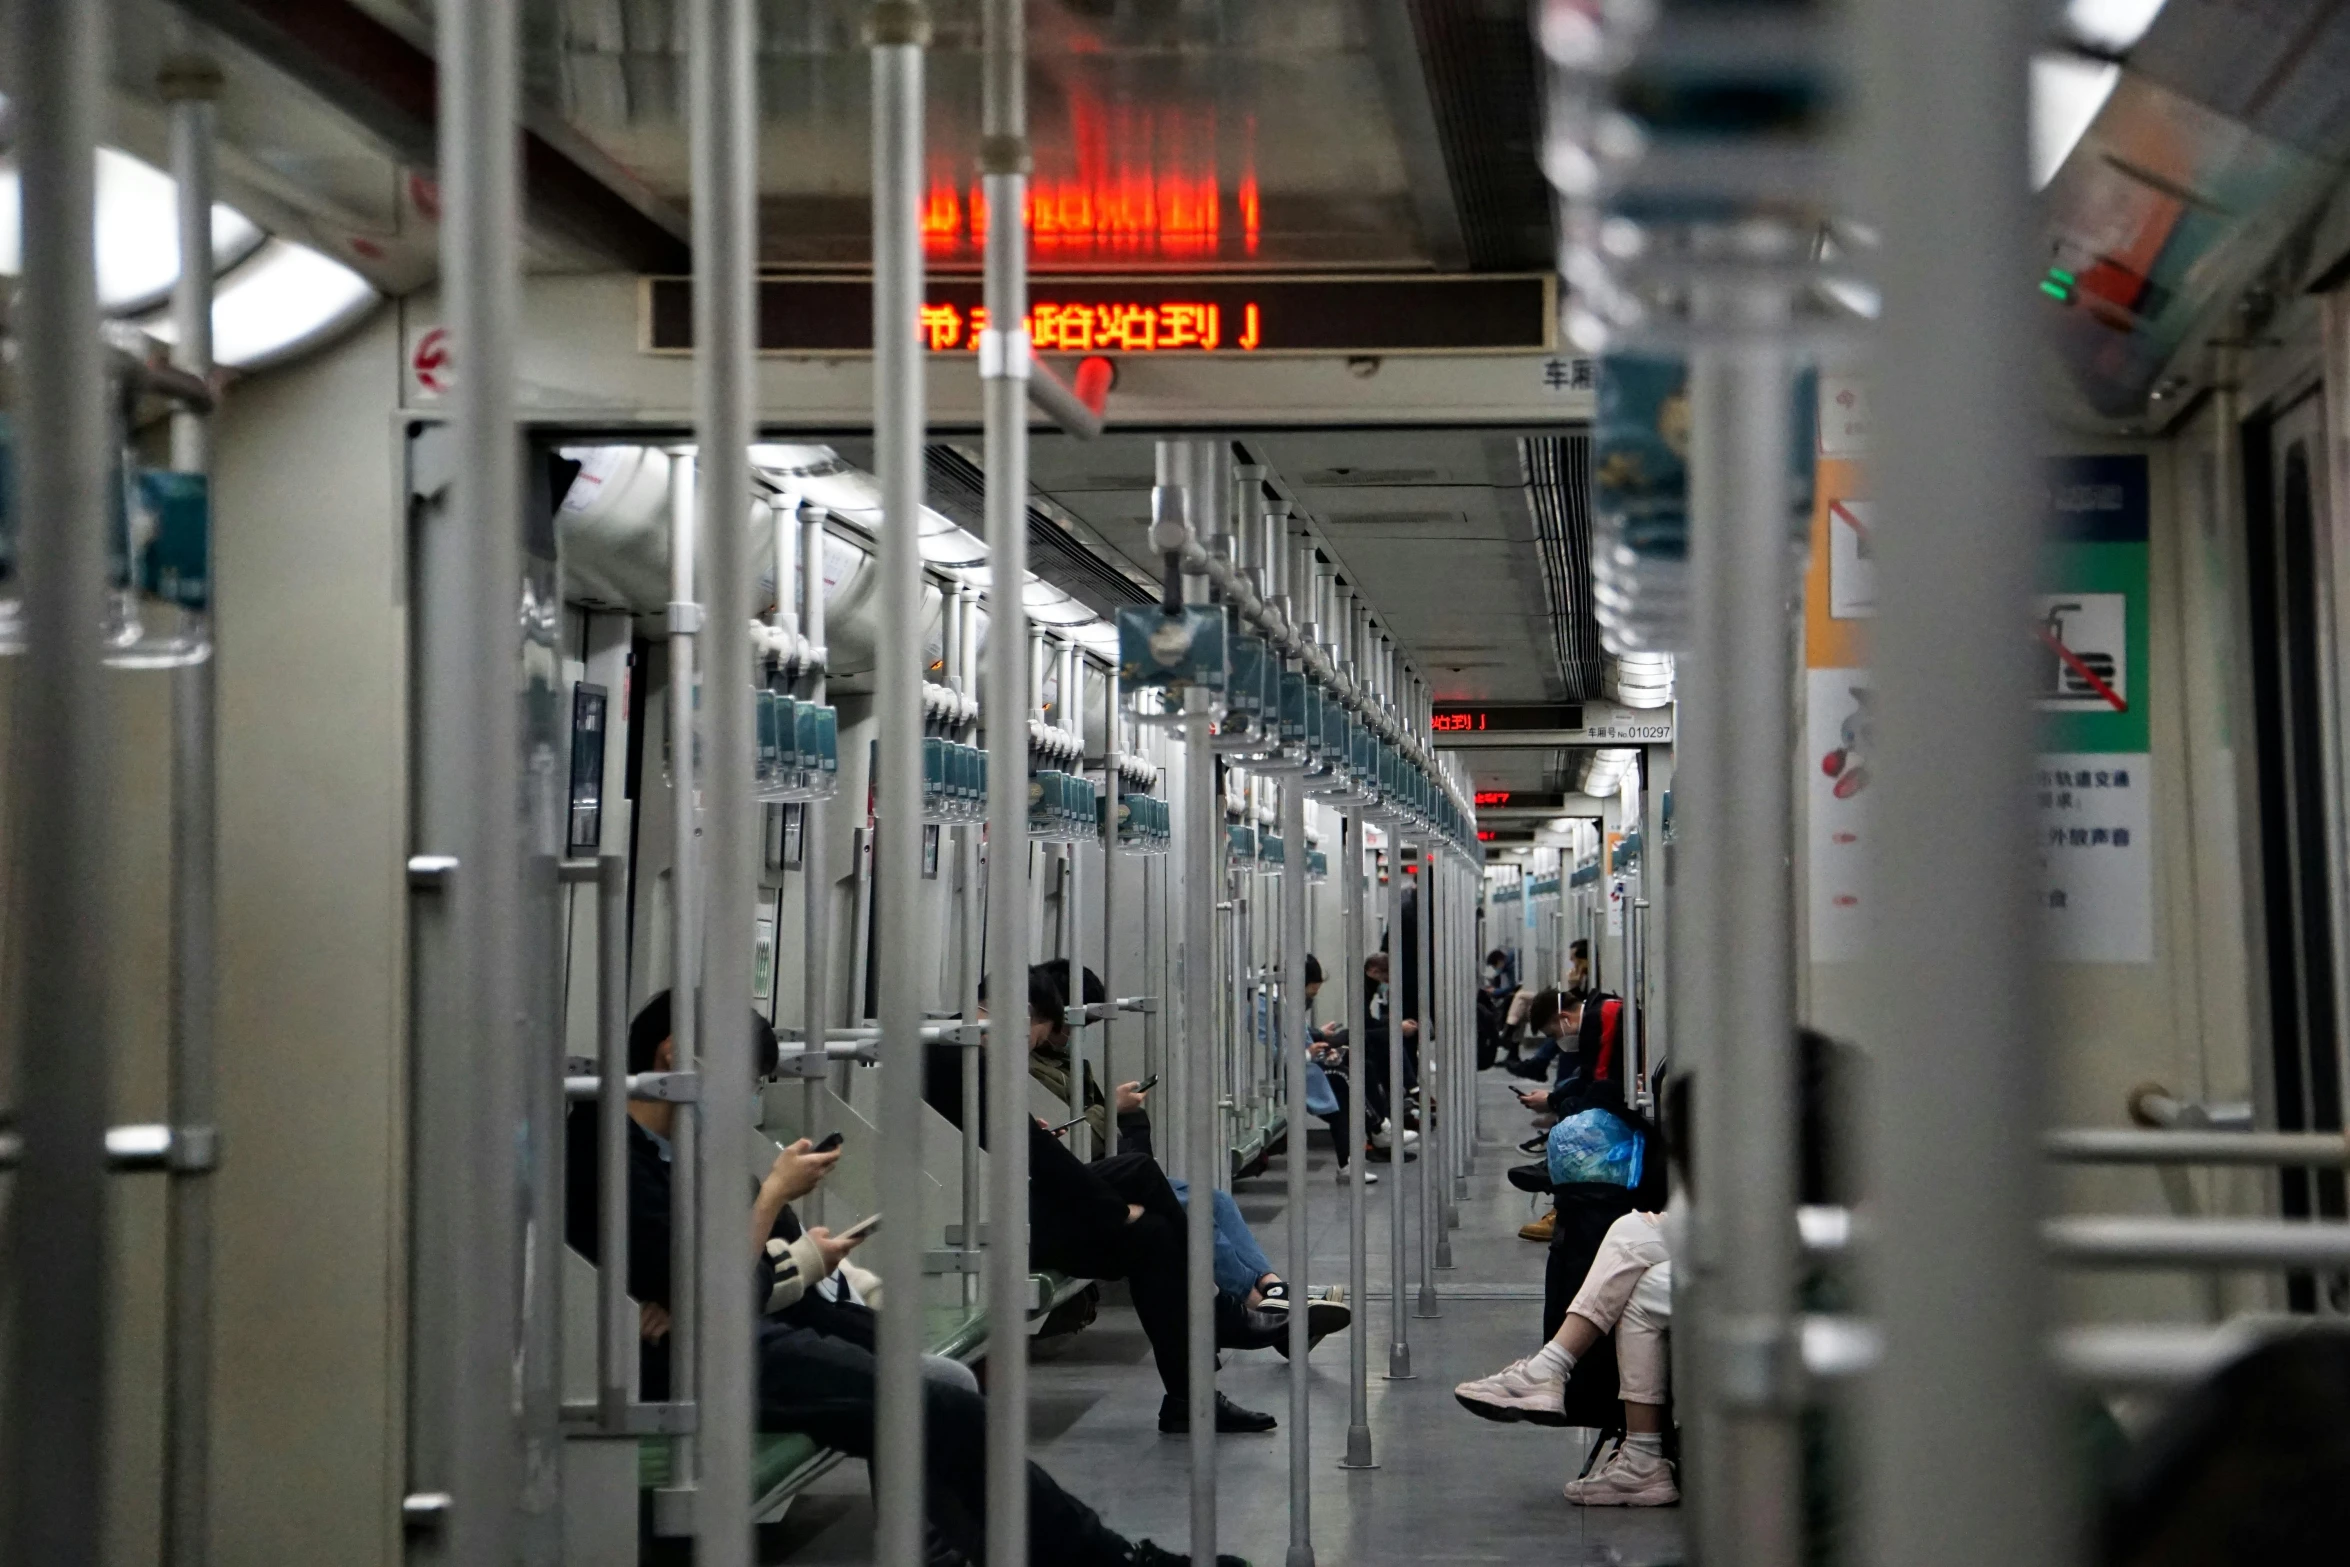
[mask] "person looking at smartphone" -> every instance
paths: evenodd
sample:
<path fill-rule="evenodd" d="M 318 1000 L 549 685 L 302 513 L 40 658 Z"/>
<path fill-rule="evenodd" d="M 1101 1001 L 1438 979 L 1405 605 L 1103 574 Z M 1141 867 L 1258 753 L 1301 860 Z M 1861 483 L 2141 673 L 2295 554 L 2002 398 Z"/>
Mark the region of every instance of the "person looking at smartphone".
<path fill-rule="evenodd" d="M 779 1152 L 753 1197 L 746 1255 L 764 1309 L 754 1328 L 752 1372 L 757 1380 L 757 1425 L 763 1432 L 803 1434 L 822 1445 L 873 1462 L 876 1456 L 875 1324 L 873 1311 L 824 1288 L 860 1239 L 800 1226 L 789 1205 L 818 1186 L 839 1160 L 838 1146 L 820 1152 L 804 1138 Z M 668 1397 L 671 1163 L 676 1107 L 660 1100 L 630 1104 L 628 1292 L 639 1302 L 644 1396 L 651 1401 Z M 925 1488 L 937 1544 L 973 1563 L 984 1559 L 986 1505 L 985 1402 L 966 1369 L 926 1357 L 923 1383 Z M 1027 1465 L 1031 1567 L 1184 1567 L 1189 1558 L 1115 1533 L 1088 1507 L 1034 1463 Z M 567 1241 L 592 1263 L 600 1259 L 593 1105 L 575 1107 L 567 1129 Z M 666 991 L 649 1002 L 630 1026 L 628 1053 L 631 1074 L 673 1069 L 672 999 Z M 773 1073 L 780 1051 L 771 1025 L 752 1014 L 752 1056 L 761 1077 Z M 1247 1567 L 1238 1557 L 1221 1557 L 1218 1567 Z"/>

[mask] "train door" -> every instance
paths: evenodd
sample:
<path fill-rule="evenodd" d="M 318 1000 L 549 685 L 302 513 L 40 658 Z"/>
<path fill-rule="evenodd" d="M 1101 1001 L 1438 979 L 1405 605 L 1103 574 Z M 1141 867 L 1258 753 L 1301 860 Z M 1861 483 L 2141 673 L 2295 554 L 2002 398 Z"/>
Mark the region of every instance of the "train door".
<path fill-rule="evenodd" d="M 2272 1092 L 2280 1130 L 2332 1130 L 2342 1128 L 2343 977 L 2338 944 L 2342 932 L 2341 683 L 2334 669 L 2339 638 L 2327 573 L 2336 549 L 2329 532 L 2322 393 L 2315 391 L 2246 429 L 2247 570 L 2257 738 L 2260 890 L 2266 916 Z M 2346 1210 L 2342 1175 L 2289 1170 L 2280 1179 L 2280 1204 L 2287 1217 L 2342 1217 Z M 2319 1281 L 2296 1274 L 2289 1284 L 2290 1305 L 2306 1312 L 2319 1306 Z M 2338 1274 L 2325 1282 L 2324 1303 L 2331 1310 L 2350 1309 L 2350 1280 Z"/>

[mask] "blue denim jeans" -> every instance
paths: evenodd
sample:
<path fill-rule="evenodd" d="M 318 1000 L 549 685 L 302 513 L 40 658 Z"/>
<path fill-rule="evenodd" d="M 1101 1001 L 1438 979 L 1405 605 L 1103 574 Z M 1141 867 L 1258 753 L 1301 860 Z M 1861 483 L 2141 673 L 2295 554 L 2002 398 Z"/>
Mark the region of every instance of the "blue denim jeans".
<path fill-rule="evenodd" d="M 1219 1189 L 1212 1192 L 1214 1221 L 1214 1279 L 1219 1291 L 1244 1300 L 1262 1278 L 1276 1272 L 1262 1251 L 1230 1194 Z M 1177 1197 L 1188 1205 L 1188 1183 L 1170 1176 L 1169 1182 Z"/>

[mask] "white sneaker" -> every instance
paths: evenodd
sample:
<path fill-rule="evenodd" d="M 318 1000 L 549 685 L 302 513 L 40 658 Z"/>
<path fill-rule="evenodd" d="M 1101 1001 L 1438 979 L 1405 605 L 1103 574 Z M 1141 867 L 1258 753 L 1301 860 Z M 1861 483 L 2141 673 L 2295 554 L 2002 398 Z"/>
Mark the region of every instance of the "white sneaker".
<path fill-rule="evenodd" d="M 1526 1421 L 1539 1424 L 1564 1425 L 1563 1407 L 1564 1379 L 1547 1377 L 1536 1370 L 1531 1359 L 1518 1360 L 1492 1376 L 1463 1383 L 1455 1388 L 1456 1399 L 1474 1415 L 1501 1422 Z"/>
<path fill-rule="evenodd" d="M 1392 1143 L 1389 1128 L 1383 1127 L 1372 1135 L 1373 1146 L 1383 1149 L 1391 1149 Z M 1417 1131 L 1407 1128 L 1403 1131 L 1403 1146 L 1407 1152 L 1418 1148 L 1421 1138 Z"/>
<path fill-rule="evenodd" d="M 1345 1166 L 1335 1171 L 1338 1185 L 1345 1186 L 1351 1184 L 1351 1170 Z M 1376 1173 L 1366 1169 L 1362 1175 L 1366 1187 L 1378 1184 L 1380 1178 Z"/>
<path fill-rule="evenodd" d="M 1678 1504 L 1679 1494 L 1670 1463 L 1660 1455 L 1642 1454 L 1620 1444 L 1606 1465 L 1590 1477 L 1569 1480 L 1562 1489 L 1566 1499 L 1577 1506 L 1665 1506 Z"/>

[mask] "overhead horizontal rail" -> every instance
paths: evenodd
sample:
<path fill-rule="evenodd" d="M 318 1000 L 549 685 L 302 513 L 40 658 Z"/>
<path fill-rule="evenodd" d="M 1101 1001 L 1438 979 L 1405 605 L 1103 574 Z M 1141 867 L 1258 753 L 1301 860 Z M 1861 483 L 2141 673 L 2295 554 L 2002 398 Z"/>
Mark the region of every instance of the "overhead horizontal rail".
<path fill-rule="evenodd" d="M 1185 523 L 1175 524 L 1180 536 L 1167 539 L 1158 538 L 1161 524 L 1153 524 L 1152 548 L 1177 556 L 1184 574 L 1207 577 L 1247 624 L 1259 631 L 1282 653 L 1298 662 L 1373 730 L 1407 756 L 1438 783 L 1464 817 L 1474 816 L 1473 806 L 1437 762 L 1424 737 L 1408 731 L 1381 702 L 1339 668 L 1324 648 L 1305 637 L 1277 607 L 1259 595 L 1248 571 L 1206 548 L 1197 530 Z"/>

